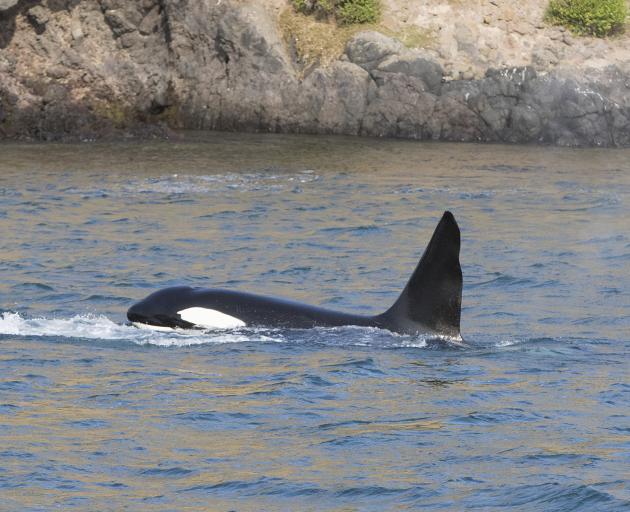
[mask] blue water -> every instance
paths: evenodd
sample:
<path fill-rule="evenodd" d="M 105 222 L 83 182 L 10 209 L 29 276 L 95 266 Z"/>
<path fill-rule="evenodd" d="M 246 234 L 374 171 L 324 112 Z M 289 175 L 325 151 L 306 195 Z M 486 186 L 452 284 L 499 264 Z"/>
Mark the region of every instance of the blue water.
<path fill-rule="evenodd" d="M 192 134 L 173 142 L 66 145 L 0 144 L 0 510 L 137 510 L 334 511 L 433 510 L 630 511 L 630 154 L 627 150 L 579 150 L 509 146 L 437 144 L 346 138 Z M 462 334 L 469 348 L 366 328 L 155 333 L 125 325 L 128 306 L 160 287 L 178 284 L 227 287 L 296 299 L 350 312 L 375 313 L 386 309 L 401 291 L 444 209 L 454 211 L 462 230 L 463 303 Z"/>

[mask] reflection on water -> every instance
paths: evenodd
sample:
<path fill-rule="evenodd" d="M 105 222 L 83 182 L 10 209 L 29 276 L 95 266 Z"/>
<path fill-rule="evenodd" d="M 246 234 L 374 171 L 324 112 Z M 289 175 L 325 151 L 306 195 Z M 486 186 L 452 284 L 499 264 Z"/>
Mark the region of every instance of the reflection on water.
<path fill-rule="evenodd" d="M 410 509 L 623 510 L 630 507 L 627 446 L 630 441 L 628 363 L 630 322 L 628 200 L 630 189 L 629 151 L 437 144 L 346 138 L 217 135 L 178 142 L 105 145 L 1 145 L 0 157 L 0 503 L 6 510 L 121 510 L 399 510 Z M 217 333 L 153 333 L 123 325 L 126 307 L 156 288 L 176 284 L 227 287 L 283 296 L 352 312 L 379 312 L 391 304 L 403 287 L 444 208 L 454 211 L 463 233 L 464 306 L 461 332 L 473 347 L 465 350 L 373 329 L 251 330 Z"/>

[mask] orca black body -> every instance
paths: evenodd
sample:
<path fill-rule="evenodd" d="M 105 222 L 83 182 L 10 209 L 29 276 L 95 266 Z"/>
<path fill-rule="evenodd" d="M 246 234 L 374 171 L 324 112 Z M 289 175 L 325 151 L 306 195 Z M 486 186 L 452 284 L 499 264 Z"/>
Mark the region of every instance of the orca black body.
<path fill-rule="evenodd" d="M 133 323 L 156 328 L 210 328 L 264 327 L 301 328 L 347 326 L 372 326 L 403 334 L 432 334 L 459 338 L 462 289 L 462 274 L 459 261 L 460 241 L 460 232 L 452 213 L 445 212 L 413 274 L 397 301 L 384 313 L 374 316 L 353 315 L 291 301 L 236 291 L 186 287 L 172 287 L 155 292 L 129 309 L 127 315 L 129 320 Z"/>

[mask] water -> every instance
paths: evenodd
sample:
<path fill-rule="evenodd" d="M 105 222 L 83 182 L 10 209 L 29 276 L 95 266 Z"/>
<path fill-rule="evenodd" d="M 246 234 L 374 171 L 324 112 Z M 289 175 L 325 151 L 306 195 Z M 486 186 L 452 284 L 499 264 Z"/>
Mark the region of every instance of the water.
<path fill-rule="evenodd" d="M 1 145 L 0 154 L 0 510 L 159 510 L 312 511 L 453 510 L 609 511 L 630 510 L 630 223 L 630 151 L 579 150 L 527 147 L 433 144 L 348 138 L 212 135 L 174 142 L 68 145 Z M 379 313 L 396 300 L 444 209 L 452 209 L 461 226 L 464 281 L 462 332 L 469 349 L 371 329 L 247 330 L 207 333 L 153 333 L 124 325 L 126 308 L 155 289 L 176 284 L 226 287 L 286 297 L 356 313 Z"/>

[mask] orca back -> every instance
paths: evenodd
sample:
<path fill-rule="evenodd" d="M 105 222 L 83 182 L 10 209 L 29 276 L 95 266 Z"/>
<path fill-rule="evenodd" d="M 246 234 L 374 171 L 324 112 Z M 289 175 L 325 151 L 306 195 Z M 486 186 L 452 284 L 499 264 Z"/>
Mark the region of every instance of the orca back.
<path fill-rule="evenodd" d="M 446 210 L 416 268 L 403 291 L 393 306 L 379 317 L 385 326 L 394 331 L 412 334 L 428 330 L 448 336 L 459 337 L 463 280 L 459 259 L 460 245 L 460 231 L 453 215 Z"/>
<path fill-rule="evenodd" d="M 459 338 L 462 291 L 462 274 L 459 261 L 460 241 L 460 231 L 452 214 L 447 211 L 443 215 L 421 259 L 403 291 L 394 305 L 383 314 L 367 317 L 339 312 L 285 300 L 229 290 L 174 287 L 155 292 L 130 308 L 127 315 L 131 322 L 152 326 L 190 328 L 195 327 L 220 328 L 228 316 L 232 325 L 292 328 L 330 327 L 347 325 L 372 326 L 403 334 L 435 334 Z"/>

